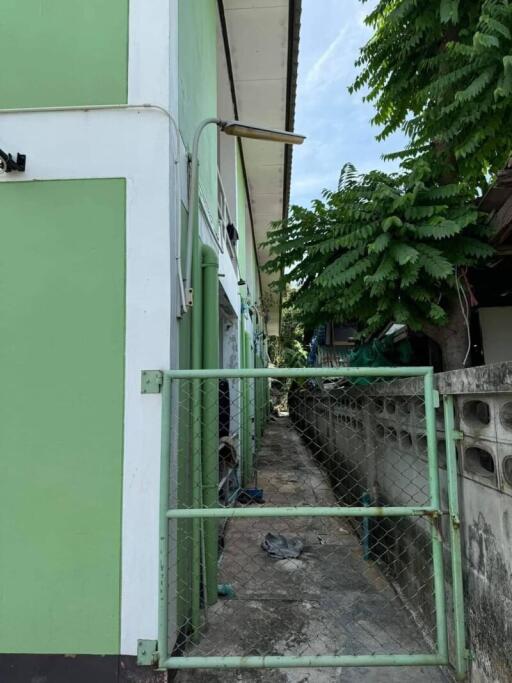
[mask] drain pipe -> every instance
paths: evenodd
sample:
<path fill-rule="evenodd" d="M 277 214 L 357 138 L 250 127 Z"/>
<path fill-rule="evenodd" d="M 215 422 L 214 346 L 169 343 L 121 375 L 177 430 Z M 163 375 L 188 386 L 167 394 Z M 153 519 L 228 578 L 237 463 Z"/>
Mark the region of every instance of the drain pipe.
<path fill-rule="evenodd" d="M 202 395 L 202 501 L 205 508 L 218 508 L 218 491 L 219 477 L 218 473 L 219 431 L 218 427 L 219 417 L 219 389 L 217 380 L 214 378 L 203 380 Z M 210 246 L 202 245 L 203 320 L 203 336 L 202 353 L 204 369 L 215 369 L 219 367 L 219 300 L 218 277 L 219 261 L 216 253 Z M 218 521 L 214 519 L 206 519 L 203 523 L 205 562 L 206 603 L 211 606 L 216 602 L 217 596 L 218 530 Z"/>
<path fill-rule="evenodd" d="M 371 560 L 371 527 L 370 529 L 371 520 L 369 516 L 364 516 L 362 522 L 362 536 L 363 556 L 365 560 Z M 361 503 L 363 507 L 369 507 L 372 505 L 372 501 L 371 496 L 369 492 L 365 491 L 362 496 Z"/>
<path fill-rule="evenodd" d="M 245 467 L 244 485 L 246 486 L 252 481 L 253 475 L 253 464 L 251 418 L 250 412 L 251 404 L 251 379 L 247 378 L 243 380 L 245 385 L 244 404 L 244 423 Z M 243 336 L 244 358 L 244 368 L 248 369 L 251 368 L 250 358 L 251 354 L 251 336 L 249 332 L 245 330 Z"/>
<path fill-rule="evenodd" d="M 192 369 L 197 370 L 202 369 L 202 333 L 203 327 L 201 245 L 199 235 L 199 222 L 197 198 L 197 193 L 189 202 L 189 218 L 192 222 L 193 228 L 190 253 L 191 282 L 194 295 L 194 300 L 191 312 L 191 354 L 190 365 Z M 192 507 L 197 509 L 202 507 L 202 431 L 201 398 L 201 380 L 196 378 L 191 380 L 190 407 L 192 419 L 191 429 Z M 202 530 L 203 524 L 201 519 L 192 519 L 191 584 L 191 613 L 190 624 L 192 641 L 197 642 L 200 636 L 201 618 L 202 551 Z"/>

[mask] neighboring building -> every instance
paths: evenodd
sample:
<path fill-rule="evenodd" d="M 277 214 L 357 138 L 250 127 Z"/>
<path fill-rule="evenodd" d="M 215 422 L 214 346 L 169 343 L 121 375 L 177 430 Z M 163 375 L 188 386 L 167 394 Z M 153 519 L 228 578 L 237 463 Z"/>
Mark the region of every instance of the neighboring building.
<path fill-rule="evenodd" d="M 308 365 L 322 367 L 339 367 L 348 364 L 348 359 L 355 346 L 355 335 L 358 333 L 356 329 L 347 325 L 342 325 L 331 322 L 329 322 L 316 328 L 311 335 L 310 345 L 310 350 L 308 356 Z"/>
<path fill-rule="evenodd" d="M 496 181 L 483 198 L 479 207 L 482 211 L 489 213 L 494 232 L 492 241 L 496 249 L 496 255 L 489 267 L 472 273 L 478 305 L 478 320 L 474 322 L 481 337 L 482 356 L 486 364 L 512 360 L 512 286 L 511 282 L 512 258 L 512 158 L 503 170 L 499 172 Z"/>
<path fill-rule="evenodd" d="M 299 0 L 55 0 L 3 4 L 0 34 L 5 56 L 0 83 L 0 146 L 6 153 L 26 155 L 26 170 L 0 174 L 0 306 L 3 389 L 0 401 L 0 501 L 0 679 L 6 683 L 150 680 L 148 670 L 136 668 L 137 639 L 156 639 L 158 622 L 159 478 L 161 419 L 160 397 L 140 394 L 142 370 L 190 367 L 190 308 L 184 313 L 188 198 L 188 159 L 196 126 L 205 118 L 237 119 L 278 129 L 293 129 L 300 4 Z M 264 334 L 278 332 L 278 307 L 263 311 L 261 303 L 270 280 L 258 270 L 265 256 L 259 246 L 270 223 L 287 212 L 291 166 L 291 148 L 254 140 L 237 141 L 208 126 L 200 144 L 200 236 L 219 256 L 220 367 L 249 367 L 265 363 Z"/>

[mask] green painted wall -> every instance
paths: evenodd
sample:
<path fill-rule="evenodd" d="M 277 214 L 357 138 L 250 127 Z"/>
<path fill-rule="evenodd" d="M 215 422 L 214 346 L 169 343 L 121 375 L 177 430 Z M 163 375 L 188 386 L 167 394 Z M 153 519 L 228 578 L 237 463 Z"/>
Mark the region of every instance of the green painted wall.
<path fill-rule="evenodd" d="M 246 252 L 247 248 L 246 231 L 246 211 L 247 199 L 245 187 L 245 183 L 242 164 L 237 144 L 236 153 L 236 162 L 237 206 L 236 226 L 239 234 L 238 251 L 238 260 L 241 278 L 245 279 L 246 273 Z"/>
<path fill-rule="evenodd" d="M 101 180 L 0 183 L 2 226 L 0 233 L 0 363 L 2 370 L 2 391 L 0 395 L 0 553 L 0 653 L 117 653 L 119 649 L 120 614 L 120 557 L 124 379 L 125 249 L 125 180 Z"/>
<path fill-rule="evenodd" d="M 15 108 L 43 106 L 125 103 L 127 99 L 128 63 L 128 0 L 2 0 L 0 14 L 0 43 L 4 57 L 0 74 L 0 108 Z"/>
<path fill-rule="evenodd" d="M 236 160 L 237 166 L 237 214 L 236 218 L 239 235 L 238 252 L 238 258 L 241 277 L 245 280 L 249 288 L 252 302 L 258 301 L 259 295 L 259 289 L 258 270 L 251 225 L 247 218 L 246 208 L 248 203 L 242 165 L 238 148 Z M 245 285 L 242 289 L 242 293 L 245 297 L 246 291 Z"/>
<path fill-rule="evenodd" d="M 217 116 L 217 5 L 216 0 L 179 0 L 179 125 L 185 143 L 190 151 L 196 126 L 204 119 Z M 212 125 L 203 132 L 200 147 L 200 183 L 205 195 L 212 218 L 216 221 L 217 211 L 217 127 Z"/>
<path fill-rule="evenodd" d="M 249 245 L 247 259 L 246 273 L 247 277 L 247 281 L 249 285 L 251 294 L 251 301 L 255 303 L 258 299 L 259 286 L 258 279 L 258 271 L 251 226 L 246 226 L 246 238 Z"/>

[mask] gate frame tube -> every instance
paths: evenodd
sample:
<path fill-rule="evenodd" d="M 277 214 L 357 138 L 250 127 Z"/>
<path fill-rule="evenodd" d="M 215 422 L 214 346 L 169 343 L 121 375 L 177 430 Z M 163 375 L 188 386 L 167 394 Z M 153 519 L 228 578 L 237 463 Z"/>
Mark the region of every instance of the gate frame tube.
<path fill-rule="evenodd" d="M 435 610 L 436 608 L 436 641 L 438 653 L 443 657 L 448 658 L 447 626 L 446 619 L 446 601 L 444 576 L 443 543 L 441 529 L 441 520 L 439 516 L 432 520 L 431 531 Z M 425 375 L 424 384 L 425 418 L 426 422 L 428 474 L 431 506 L 437 510 L 441 510 L 440 498 L 439 471 L 437 453 L 437 433 L 435 409 L 433 372 L 432 370 Z"/>
<path fill-rule="evenodd" d="M 454 401 L 452 395 L 445 395 L 443 399 L 446 455 L 450 532 L 450 547 L 452 582 L 452 592 L 454 623 L 455 660 L 456 679 L 462 681 L 466 679 L 467 671 L 467 659 L 463 581 L 461 540 L 459 506 L 457 461 L 456 450 L 456 440 L 460 437 L 455 428 Z"/>
<path fill-rule="evenodd" d="M 326 656 L 322 655 L 310 656 L 238 656 L 172 657 L 167 659 L 162 666 L 169 669 L 199 669 L 204 668 L 227 669 L 240 668 L 244 669 L 265 668 L 277 668 L 362 667 L 429 666 L 440 666 L 449 664 L 447 659 L 437 654 L 408 654 L 392 654 L 384 655 L 375 654 L 371 655 L 342 655 Z"/>
<path fill-rule="evenodd" d="M 159 666 L 163 667 L 163 662 L 168 656 L 168 610 L 169 554 L 169 523 L 166 515 L 169 503 L 170 478 L 171 428 L 171 408 L 172 380 L 164 373 L 162 388 L 161 411 L 162 428 L 161 445 L 160 478 L 160 512 L 159 535 L 159 593 L 158 634 L 158 644 Z"/>
<path fill-rule="evenodd" d="M 161 472 L 169 474 L 171 441 L 170 428 L 170 412 L 164 406 L 170 403 L 172 380 L 189 379 L 193 380 L 231 378 L 257 378 L 386 377 L 424 377 L 425 415 L 426 421 L 431 505 L 422 507 L 364 507 L 342 508 L 338 507 L 262 508 L 204 508 L 169 510 L 165 488 L 168 484 L 161 483 L 160 518 L 160 583 L 158 652 L 160 669 L 235 668 L 268 668 L 398 666 L 437 666 L 449 664 L 447 646 L 445 588 L 444 584 L 442 539 L 437 525 L 440 508 L 433 374 L 432 367 L 417 367 L 345 368 L 330 369 L 318 368 L 274 368 L 183 370 L 163 371 L 163 378 Z M 259 517 L 309 516 L 371 517 L 388 516 L 430 516 L 432 520 L 432 540 L 438 652 L 434 654 L 415 654 L 312 656 L 168 657 L 168 520 L 180 518 L 202 519 L 224 517 Z"/>

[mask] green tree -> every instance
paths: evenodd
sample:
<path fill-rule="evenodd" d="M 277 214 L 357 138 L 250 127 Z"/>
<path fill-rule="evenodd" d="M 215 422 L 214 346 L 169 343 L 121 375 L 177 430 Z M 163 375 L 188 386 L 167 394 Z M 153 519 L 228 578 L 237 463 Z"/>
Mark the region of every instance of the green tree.
<path fill-rule="evenodd" d="M 273 256 L 265 268 L 281 274 L 278 286 L 285 288 L 296 284 L 286 303 L 299 313 L 307 328 L 329 320 L 357 324 L 362 336 L 378 331 L 389 321 L 404 323 L 414 330 L 423 330 L 441 344 L 446 368 L 460 367 L 465 354 L 464 324 L 457 294 L 458 281 L 457 270 L 471 265 L 492 254 L 492 250 L 485 242 L 487 227 L 471 204 L 471 190 L 460 183 L 445 185 L 434 182 L 428 163 L 415 162 L 413 171 L 404 174 L 388 175 L 378 171 L 358 176 L 352 165 L 347 164 L 342 171 L 338 192 L 324 192 L 324 201 L 315 201 L 311 209 L 292 206 L 288 220 L 274 225 L 265 244 Z"/>
<path fill-rule="evenodd" d="M 304 336 L 304 327 L 300 313 L 289 303 L 291 292 L 286 288 L 284 298 L 285 306 L 282 310 L 281 316 L 280 335 L 269 337 L 269 356 L 273 364 L 277 367 L 305 367 L 308 356 L 303 344 Z"/>
<path fill-rule="evenodd" d="M 345 165 L 337 192 L 328 192 L 309 209 L 292 206 L 288 220 L 274 226 L 266 243 L 273 256 L 266 268 L 280 273 L 279 288 L 295 282 L 298 288 L 290 300 L 308 325 L 331 319 L 358 324 L 362 334 L 374 332 L 390 321 L 402 322 L 429 335 L 441 345 L 446 369 L 461 367 L 466 355 L 465 312 L 464 270 L 492 255 L 484 218 L 475 210 L 475 200 L 509 156 L 512 124 L 512 6 L 508 0 L 381 0 L 366 19 L 374 34 L 362 51 L 357 63 L 361 71 L 351 90 L 367 89 L 365 97 L 375 105 L 374 123 L 381 127 L 378 140 L 400 129 L 410 137 L 406 149 L 389 156 L 401 159 L 401 173 L 390 175 L 375 171 L 359 177 L 352 166 Z"/>
<path fill-rule="evenodd" d="M 365 21 L 374 31 L 372 38 L 362 49 L 358 63 L 360 73 L 351 91 L 368 88 L 366 99 L 375 104 L 376 112 L 373 122 L 382 127 L 377 139 L 383 139 L 398 129 L 405 131 L 411 139 L 406 150 L 395 155 L 401 158 L 429 157 L 433 167 L 441 179 L 449 183 L 460 178 L 476 187 L 485 187 L 490 173 L 500 171 L 509 156 L 512 131 L 512 6 L 508 0 L 431 0 L 425 3 L 414 0 L 381 0 Z"/>

